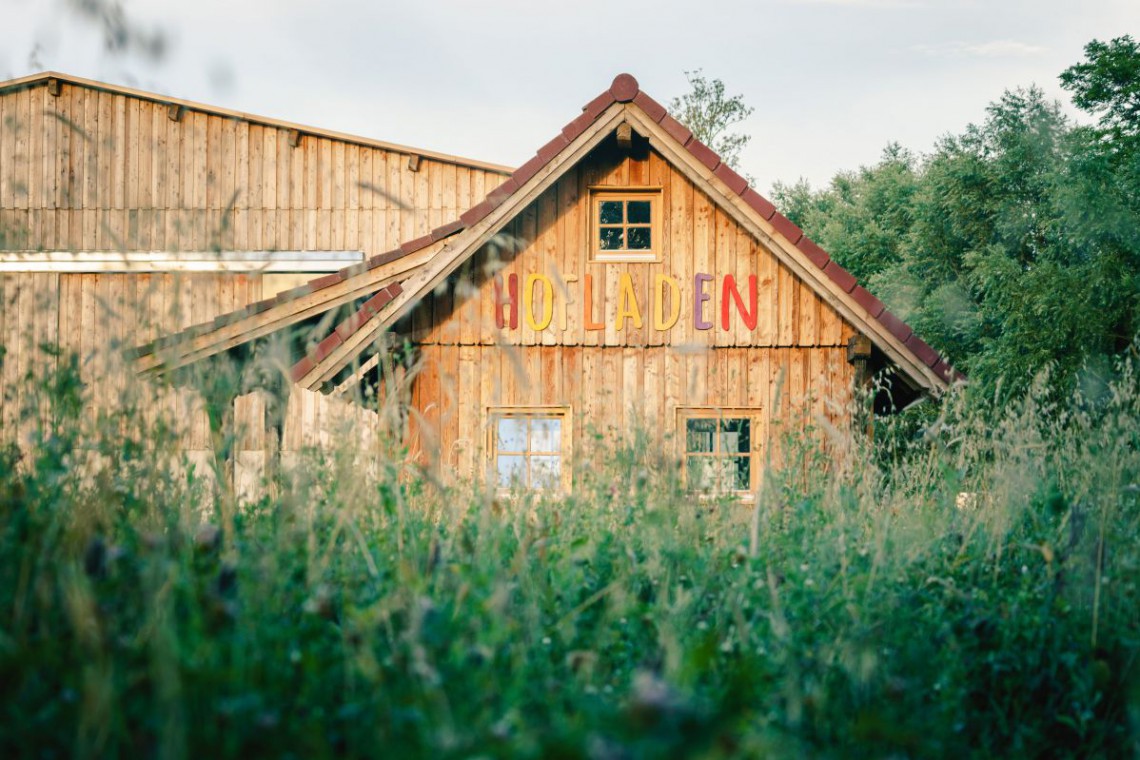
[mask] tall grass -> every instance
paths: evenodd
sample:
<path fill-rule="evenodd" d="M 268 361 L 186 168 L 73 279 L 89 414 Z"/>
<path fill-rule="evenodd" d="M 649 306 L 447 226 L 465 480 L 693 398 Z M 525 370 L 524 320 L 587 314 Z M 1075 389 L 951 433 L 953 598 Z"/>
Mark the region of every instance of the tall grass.
<path fill-rule="evenodd" d="M 912 436 L 903 423 L 880 420 L 873 441 L 831 430 L 827 451 L 844 455 L 827 466 L 811 435 L 788 441 L 752 505 L 696 500 L 682 490 L 671 460 L 637 438 L 575 468 L 575 489 L 565 498 L 498 497 L 475 484 L 444 486 L 421 477 L 395 453 L 367 472 L 350 445 L 312 452 L 281 470 L 275 493 L 232 513 L 232 527 L 223 531 L 212 480 L 198 478 L 163 441 L 169 427 L 125 407 L 112 416 L 83 414 L 88 392 L 73 357 L 37 381 L 47 405 L 33 437 L 8 445 L 0 459 L 0 747 L 3 756 L 527 756 L 540 757 L 733 756 L 1121 756 L 1136 753 L 1140 713 L 1136 659 L 1140 646 L 1140 391 L 1129 367 L 1096 400 L 1075 395 L 1059 404 L 1037 391 L 1001 409 L 954 395 Z"/>

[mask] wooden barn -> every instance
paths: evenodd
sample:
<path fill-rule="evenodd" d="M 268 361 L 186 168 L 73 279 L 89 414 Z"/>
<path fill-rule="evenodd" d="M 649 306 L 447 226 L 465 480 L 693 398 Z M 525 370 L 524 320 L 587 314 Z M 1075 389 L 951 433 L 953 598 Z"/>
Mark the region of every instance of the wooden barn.
<path fill-rule="evenodd" d="M 412 454 L 444 476 L 486 477 L 500 486 L 563 487 L 572 481 L 575 464 L 636 430 L 678 463 L 693 490 L 747 493 L 756 487 L 763 457 L 782 425 L 850 424 L 852 391 L 877 372 L 888 378 L 896 404 L 945 390 L 954 376 L 951 366 L 624 73 L 513 174 L 496 166 L 284 123 L 54 74 L 0 84 L 0 268 L 6 272 L 0 338 L 9 342 L 4 388 L 17 384 L 24 353 L 47 338 L 92 358 L 108 347 L 127 349 L 130 370 L 115 382 L 139 384 L 138 375 L 178 378 L 197 368 L 236 364 L 244 376 L 265 378 L 270 355 L 283 382 L 244 383 L 224 401 L 237 443 L 227 454 L 237 471 L 254 478 L 271 452 L 318 441 L 329 420 L 345 412 L 401 440 Z M 199 409 L 187 435 L 187 451 L 218 448 Z"/>

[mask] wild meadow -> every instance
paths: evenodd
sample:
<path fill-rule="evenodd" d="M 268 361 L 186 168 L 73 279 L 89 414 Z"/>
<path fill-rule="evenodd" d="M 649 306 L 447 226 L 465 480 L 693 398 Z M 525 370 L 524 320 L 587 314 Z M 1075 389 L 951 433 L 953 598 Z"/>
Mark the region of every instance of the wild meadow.
<path fill-rule="evenodd" d="M 426 476 L 394 446 L 365 471 L 350 443 L 310 452 L 275 471 L 260 500 L 242 504 L 167 446 L 175 424 L 122 405 L 112 412 L 84 414 L 89 392 L 75 358 L 63 356 L 25 411 L 33 432 L 5 447 L 0 463 L 0 749 L 4 757 L 382 756 L 387 757 L 1123 757 L 1140 749 L 1140 383 L 1127 363 L 1095 391 L 1059 395 L 1045 383 L 999 405 L 960 392 L 899 417 L 877 419 L 873 437 L 819 425 L 811 433 L 781 440 L 752 503 L 702 500 L 683 491 L 674 459 L 636 434 L 575 463 L 573 492 L 558 498 L 495 494 L 475 483 L 444 484 Z"/>

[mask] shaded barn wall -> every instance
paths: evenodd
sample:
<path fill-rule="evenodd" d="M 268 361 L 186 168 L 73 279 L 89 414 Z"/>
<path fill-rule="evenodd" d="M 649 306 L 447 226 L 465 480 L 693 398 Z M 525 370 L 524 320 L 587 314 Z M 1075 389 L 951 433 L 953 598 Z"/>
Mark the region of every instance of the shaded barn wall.
<path fill-rule="evenodd" d="M 291 147 L 289 129 L 188 109 L 172 120 L 166 103 L 63 82 L 58 98 L 42 83 L 0 91 L 0 252 L 43 251 L 208 251 L 212 250 L 359 251 L 374 256 L 452 220 L 503 180 L 500 172 L 423 156 L 412 172 L 408 153 L 306 133 Z M 3 436 L 19 434 L 19 411 L 33 391 L 21 380 L 38 361 L 50 370 L 57 362 L 37 349 L 48 342 L 79 353 L 96 402 L 88 413 L 115 403 L 125 388 L 140 382 L 124 369 L 117 351 L 208 320 L 311 278 L 311 274 L 16 273 L 0 274 L 0 341 L 8 352 L 0 372 L 5 392 L 0 408 Z M 311 399 L 290 404 L 286 429 L 295 431 L 339 414 L 344 401 Z M 186 449 L 196 453 L 210 449 L 206 416 L 191 395 L 176 403 L 187 428 Z M 234 420 L 249 430 L 247 448 L 254 457 L 264 436 L 260 401 L 253 394 L 237 401 Z M 308 434 L 287 433 L 286 445 L 300 446 Z"/>
<path fill-rule="evenodd" d="M 857 331 L 729 216 L 715 207 L 707 195 L 653 152 L 627 156 L 608 141 L 536 201 L 502 235 L 451 278 L 450 287 L 427 298 L 397 329 L 417 344 L 423 367 L 411 385 L 408 398 L 424 422 L 410 434 L 412 447 L 466 476 L 486 465 L 487 411 L 490 406 L 570 405 L 575 455 L 591 451 L 596 431 L 613 441 L 641 425 L 672 451 L 679 406 L 749 407 L 757 410 L 761 428 L 757 446 L 774 437 L 781 422 L 801 427 L 810 422 L 846 423 L 855 374 L 847 359 L 847 342 Z M 649 186 L 662 188 L 664 249 L 661 261 L 653 263 L 591 263 L 588 248 L 589 187 Z M 555 300 L 551 327 L 536 332 L 523 316 L 514 330 L 495 326 L 496 299 L 504 299 L 511 273 L 519 275 L 520 300 L 528 275 L 545 274 L 554 282 Z M 750 274 L 758 278 L 756 329 L 748 329 L 732 302 L 728 331 L 721 327 L 722 277 L 733 274 L 743 294 Z M 669 331 L 654 330 L 651 288 L 658 274 L 674 277 L 682 289 L 679 319 Z M 643 321 L 637 330 L 628 319 L 617 329 L 621 277 L 628 273 Z M 713 274 L 702 313 L 713 329 L 699 330 L 693 305 L 695 274 Z M 594 293 L 588 310 L 603 329 L 586 329 L 585 275 L 592 277 Z M 543 311 L 541 286 L 535 286 L 532 308 L 540 324 Z M 503 258 L 498 292 L 490 273 Z M 522 249 L 512 253 L 512 240 Z"/>

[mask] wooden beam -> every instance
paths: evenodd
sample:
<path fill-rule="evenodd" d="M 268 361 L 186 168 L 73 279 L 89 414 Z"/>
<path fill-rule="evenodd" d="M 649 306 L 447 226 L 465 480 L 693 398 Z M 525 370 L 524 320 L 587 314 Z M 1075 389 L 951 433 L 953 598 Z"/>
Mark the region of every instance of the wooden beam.
<path fill-rule="evenodd" d="M 618 146 L 624 152 L 629 152 L 632 148 L 632 140 L 633 130 L 629 123 L 623 123 L 618 125 L 616 132 L 616 138 Z"/>
<path fill-rule="evenodd" d="M 62 84 L 60 80 L 54 77 L 47 80 L 47 92 L 53 97 L 59 97 L 62 92 Z"/>
<path fill-rule="evenodd" d="M 296 129 L 290 129 L 288 132 L 288 143 L 290 147 L 295 148 L 299 147 L 302 139 L 302 133 Z"/>
<path fill-rule="evenodd" d="M 136 371 L 141 373 L 173 370 L 250 341 L 373 293 L 390 283 L 403 278 L 430 259 L 440 248 L 431 246 L 419 251 L 308 294 L 283 301 L 259 313 L 246 316 L 203 333 L 139 357 L 135 361 Z"/>
<path fill-rule="evenodd" d="M 413 172 L 418 172 L 420 167 L 421 160 L 421 156 L 417 154 L 413 154 L 409 156 L 407 164 L 408 169 Z"/>
<path fill-rule="evenodd" d="M 554 184 L 568 166 L 573 166 L 598 145 L 623 119 L 627 107 L 623 104 L 613 104 L 558 155 L 482 220 L 453 238 L 433 261 L 404 282 L 402 292 L 363 326 L 335 348 L 298 382 L 301 386 L 311 390 L 320 389 L 375 340 L 378 334 L 410 311 L 417 302 L 444 280 L 534 200 Z"/>
<path fill-rule="evenodd" d="M 180 104 L 174 103 L 170 103 L 166 106 L 167 116 L 170 121 L 179 122 L 181 121 L 184 111 L 184 107 Z"/>

